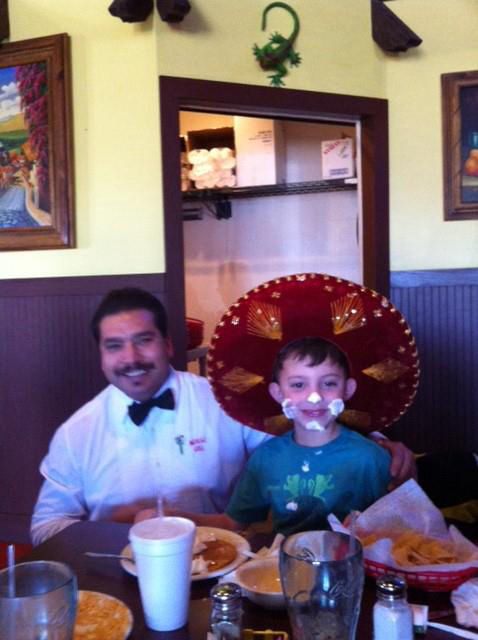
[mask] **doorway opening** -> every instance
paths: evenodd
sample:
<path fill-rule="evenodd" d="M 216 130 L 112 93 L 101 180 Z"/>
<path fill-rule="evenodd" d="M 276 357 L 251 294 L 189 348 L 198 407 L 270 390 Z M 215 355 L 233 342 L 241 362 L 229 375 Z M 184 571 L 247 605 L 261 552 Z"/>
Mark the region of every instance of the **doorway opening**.
<path fill-rule="evenodd" d="M 176 347 L 175 365 L 185 369 L 187 359 L 185 318 L 188 312 L 186 304 L 185 259 L 190 248 L 188 237 L 210 232 L 204 227 L 195 226 L 194 232 L 185 231 L 185 226 L 199 225 L 203 222 L 183 222 L 183 202 L 185 194 L 181 192 L 180 134 L 180 121 L 187 115 L 199 117 L 207 116 L 263 118 L 303 132 L 308 127 L 323 123 L 340 128 L 355 129 L 356 150 L 359 184 L 354 196 L 358 199 L 361 279 L 347 272 L 340 274 L 354 280 L 360 280 L 366 285 L 388 295 L 389 284 L 388 191 L 388 135 L 387 102 L 379 99 L 263 87 L 178 78 L 160 77 L 161 123 L 165 225 L 167 301 L 171 321 L 171 334 Z M 240 219 L 239 211 L 247 205 L 250 211 L 251 199 L 233 200 L 233 216 Z M 196 287 L 195 294 L 202 303 L 209 297 L 213 297 L 211 290 L 201 285 Z M 291 195 L 280 197 L 282 209 L 286 210 Z M 260 198 L 262 210 L 266 201 L 277 203 L 279 198 Z M 269 278 L 268 272 L 265 277 L 255 278 L 252 286 Z M 284 220 L 289 224 L 298 224 L 289 214 Z M 305 263 L 298 271 L 327 269 L 309 269 Z M 229 224 L 228 220 L 216 220 L 214 224 Z M 278 275 L 285 275 L 284 266 L 280 265 Z M 295 267 L 291 258 L 289 273 L 294 272 Z M 337 253 L 348 248 L 337 246 Z M 291 181 L 296 182 L 297 176 L 293 176 Z M 222 310 L 233 301 L 229 300 Z"/>

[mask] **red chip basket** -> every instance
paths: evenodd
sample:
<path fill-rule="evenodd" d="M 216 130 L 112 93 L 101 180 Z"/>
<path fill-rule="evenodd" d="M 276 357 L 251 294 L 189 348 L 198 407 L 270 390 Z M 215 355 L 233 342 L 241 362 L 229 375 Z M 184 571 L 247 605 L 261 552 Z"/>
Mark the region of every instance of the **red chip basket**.
<path fill-rule="evenodd" d="M 383 564 L 366 559 L 364 559 L 365 573 L 372 578 L 377 578 L 385 574 L 399 575 L 405 579 L 409 587 L 431 592 L 445 592 L 450 591 L 456 588 L 464 582 L 477 574 L 478 570 L 476 567 L 472 567 L 457 571 L 443 572 L 429 571 L 419 572 L 401 571 Z"/>

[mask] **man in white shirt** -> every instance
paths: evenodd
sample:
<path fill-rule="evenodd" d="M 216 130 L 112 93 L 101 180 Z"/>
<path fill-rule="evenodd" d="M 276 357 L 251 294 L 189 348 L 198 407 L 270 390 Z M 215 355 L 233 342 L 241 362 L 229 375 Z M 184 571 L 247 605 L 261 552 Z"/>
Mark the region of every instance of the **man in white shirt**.
<path fill-rule="evenodd" d="M 74 522 L 85 519 L 98 520 L 102 519 L 131 521 L 139 510 L 153 506 L 161 496 L 172 510 L 219 515 L 224 511 L 237 479 L 250 453 L 269 436 L 230 419 L 218 405 L 207 380 L 189 373 L 175 371 L 169 364 L 172 348 L 167 329 L 167 318 L 163 306 L 154 296 L 140 289 L 121 289 L 110 292 L 100 304 L 92 320 L 92 331 L 99 345 L 102 369 L 110 384 L 94 398 L 78 410 L 56 431 L 40 467 L 44 479 L 32 518 L 31 533 L 33 544 L 38 544 Z M 413 455 L 403 444 L 387 442 L 393 456 L 391 473 L 399 482 L 409 477 L 413 471 Z"/>

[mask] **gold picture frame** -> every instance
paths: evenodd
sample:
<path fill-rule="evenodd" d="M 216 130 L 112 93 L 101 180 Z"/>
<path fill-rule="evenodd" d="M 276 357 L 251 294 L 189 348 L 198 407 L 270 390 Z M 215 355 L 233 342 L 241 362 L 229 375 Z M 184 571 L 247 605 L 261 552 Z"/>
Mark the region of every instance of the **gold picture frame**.
<path fill-rule="evenodd" d="M 70 65 L 70 42 L 67 33 L 2 44 L 0 52 L 0 250 L 21 250 L 66 248 L 74 246 L 73 145 Z"/>
<path fill-rule="evenodd" d="M 478 219 L 478 70 L 445 74 L 441 75 L 442 105 L 443 149 L 444 218 L 446 221 Z"/>

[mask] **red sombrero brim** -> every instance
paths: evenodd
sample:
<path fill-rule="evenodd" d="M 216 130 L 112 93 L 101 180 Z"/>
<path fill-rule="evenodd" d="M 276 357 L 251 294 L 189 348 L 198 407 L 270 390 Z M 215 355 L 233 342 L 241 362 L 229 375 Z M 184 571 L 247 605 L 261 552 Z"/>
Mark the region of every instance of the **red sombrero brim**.
<path fill-rule="evenodd" d="M 279 350 L 293 340 L 303 337 L 321 337 L 337 345 L 347 355 L 351 368 L 351 376 L 357 380 L 357 389 L 339 420 L 364 433 L 377 429 L 383 429 L 398 419 L 410 405 L 416 393 L 419 378 L 418 357 L 414 338 L 404 318 L 388 299 L 374 291 L 350 281 L 322 274 L 301 274 L 282 277 L 262 284 L 242 297 L 228 309 L 215 329 L 208 355 L 208 376 L 218 402 L 232 418 L 266 432 L 278 434 L 290 428 L 278 405 L 270 396 L 268 390 L 274 360 Z"/>

